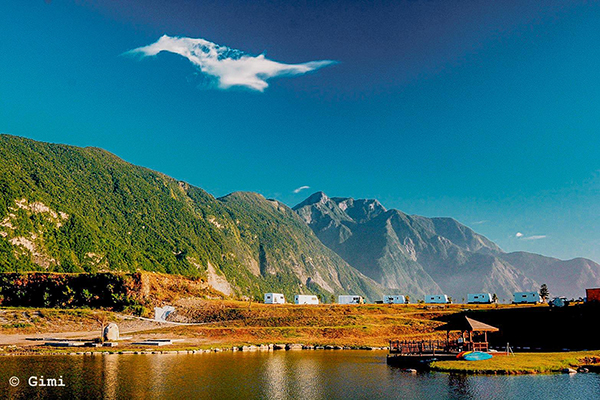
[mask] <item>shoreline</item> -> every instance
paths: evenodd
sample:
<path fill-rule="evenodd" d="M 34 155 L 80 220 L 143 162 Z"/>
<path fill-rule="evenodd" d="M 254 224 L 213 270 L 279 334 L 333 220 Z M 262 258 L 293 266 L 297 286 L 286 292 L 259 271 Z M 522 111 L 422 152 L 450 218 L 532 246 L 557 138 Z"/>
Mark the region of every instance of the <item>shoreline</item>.
<path fill-rule="evenodd" d="M 122 349 L 117 349 L 113 347 L 102 350 L 91 350 L 79 351 L 75 352 L 71 351 L 51 351 L 47 352 L 42 350 L 49 347 L 40 347 L 30 350 L 0 353 L 0 357 L 22 356 L 69 355 L 110 355 L 115 354 L 119 355 L 144 354 L 192 354 L 213 353 L 230 352 L 234 353 L 239 352 L 243 353 L 283 351 L 315 350 L 338 351 L 342 350 L 347 351 L 355 350 L 370 351 L 387 351 L 388 347 L 352 346 L 291 344 L 269 344 L 213 347 L 205 348 L 198 347 L 174 348 L 162 350 L 145 348 L 144 349 L 134 350 L 129 347 Z"/>
<path fill-rule="evenodd" d="M 433 371 L 477 375 L 510 375 L 562 373 L 600 372 L 600 349 L 590 351 L 549 352 L 527 353 L 516 353 L 512 355 L 498 355 L 488 360 L 478 361 L 462 361 L 457 360 L 447 361 L 433 361 L 428 368 Z"/>
<path fill-rule="evenodd" d="M 423 371 L 467 375 L 540 375 L 555 374 L 600 373 L 600 350 L 595 351 L 585 351 L 550 353 L 517 353 L 513 356 L 500 356 L 484 361 L 469 362 L 456 360 L 448 361 L 436 361 Z M 181 355 L 223 353 L 260 353 L 298 351 L 363 351 L 388 352 L 388 347 L 321 345 L 288 344 L 269 344 L 213 347 L 204 348 L 196 347 L 165 349 L 151 349 L 147 348 L 134 350 L 130 348 L 118 349 L 114 348 L 103 350 L 69 351 L 44 351 L 38 348 L 27 351 L 20 351 L 0 353 L 0 357 L 31 357 L 54 356 L 87 356 L 136 355 Z M 532 358 L 547 357 L 550 363 L 534 365 L 526 362 Z M 409 368 L 391 367 L 415 374 L 416 370 Z M 506 366 L 505 360 L 512 361 L 512 365 Z"/>

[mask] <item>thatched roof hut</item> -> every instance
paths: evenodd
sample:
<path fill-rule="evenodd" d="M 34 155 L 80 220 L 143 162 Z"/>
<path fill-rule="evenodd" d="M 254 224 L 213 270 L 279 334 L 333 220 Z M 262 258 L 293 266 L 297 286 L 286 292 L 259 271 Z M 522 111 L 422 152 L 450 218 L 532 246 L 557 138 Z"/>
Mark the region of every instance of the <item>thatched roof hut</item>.
<path fill-rule="evenodd" d="M 460 342 L 466 344 L 470 350 L 488 351 L 488 347 L 487 332 L 497 332 L 500 330 L 495 327 L 473 319 L 463 315 L 460 316 L 445 324 L 434 329 L 448 332 L 447 333 L 447 343 L 450 343 L 449 336 L 451 331 L 461 331 L 461 337 Z"/>
<path fill-rule="evenodd" d="M 464 315 L 434 329 L 436 330 L 447 331 L 476 332 L 496 332 L 500 329 L 484 323 L 473 319 Z"/>

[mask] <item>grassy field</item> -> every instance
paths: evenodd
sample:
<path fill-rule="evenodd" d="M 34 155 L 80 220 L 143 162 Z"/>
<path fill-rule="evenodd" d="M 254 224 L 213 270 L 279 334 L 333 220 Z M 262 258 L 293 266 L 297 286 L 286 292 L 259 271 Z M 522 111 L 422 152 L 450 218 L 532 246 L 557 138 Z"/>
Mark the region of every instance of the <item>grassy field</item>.
<path fill-rule="evenodd" d="M 513 356 L 508 356 L 503 354 L 495 355 L 491 360 L 477 361 L 440 361 L 432 363 L 431 368 L 437 371 L 479 374 L 519 374 L 560 372 L 563 368 L 574 368 L 586 364 L 586 358 L 592 358 L 600 356 L 600 351 L 596 351 L 566 352 L 544 353 L 517 353 Z"/>
<path fill-rule="evenodd" d="M 435 307 L 420 305 L 272 305 L 226 300 L 185 299 L 176 303 L 177 313 L 172 319 L 177 322 L 194 323 L 199 325 L 174 326 L 157 324 L 153 330 L 146 325 L 142 328 L 145 336 L 180 338 L 191 344 L 205 346 L 222 346 L 273 343 L 298 343 L 318 345 L 360 346 L 385 347 L 390 339 L 440 338 L 444 335 L 433 329 L 443 323 L 438 318 L 459 312 L 466 307 L 458 305 Z M 100 329 L 100 317 L 104 315 L 107 321 L 122 323 L 124 316 L 113 312 L 87 309 L 74 309 L 4 308 L 0 310 L 0 336 L 43 334 L 50 337 L 52 333 L 64 332 L 91 331 Z M 137 337 L 135 327 L 129 319 L 128 331 Z"/>
<path fill-rule="evenodd" d="M 442 338 L 446 335 L 433 329 L 443 323 L 438 319 L 474 306 L 455 305 L 445 306 L 368 304 L 364 305 L 343 305 L 333 304 L 311 305 L 270 305 L 233 301 L 199 301 L 188 304 L 180 303 L 174 320 L 181 316 L 181 322 L 212 322 L 202 326 L 185 326 L 164 328 L 162 332 L 178 335 L 182 337 L 203 339 L 215 343 L 239 344 L 280 343 L 300 343 L 318 345 L 367 346 L 379 347 L 388 345 L 390 339 Z M 491 306 L 475 306 L 485 308 Z"/>
<path fill-rule="evenodd" d="M 100 320 L 104 319 L 107 322 L 114 322 L 118 321 L 117 314 L 112 312 L 87 309 L 69 309 L 37 308 L 5 307 L 0 309 L 0 334 L 6 335 L 17 334 L 54 333 L 69 331 L 80 331 L 92 329 L 96 326 L 100 329 Z"/>

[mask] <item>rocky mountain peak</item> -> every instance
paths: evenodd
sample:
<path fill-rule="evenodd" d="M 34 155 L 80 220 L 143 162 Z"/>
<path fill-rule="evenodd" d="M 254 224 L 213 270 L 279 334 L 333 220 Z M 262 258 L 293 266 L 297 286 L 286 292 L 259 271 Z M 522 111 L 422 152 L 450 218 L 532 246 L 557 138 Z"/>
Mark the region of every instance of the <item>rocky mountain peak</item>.
<path fill-rule="evenodd" d="M 329 201 L 329 197 L 323 192 L 322 191 L 318 191 L 309 196 L 308 198 L 294 207 L 292 208 L 295 210 L 302 208 L 302 207 L 327 203 Z"/>
<path fill-rule="evenodd" d="M 344 197 L 333 197 L 323 201 L 323 196 L 316 194 L 295 208 L 319 239 L 350 264 L 388 290 L 419 296 L 441 290 L 451 296 L 459 296 L 483 290 L 496 293 L 508 299 L 514 291 L 536 289 L 537 282 L 522 272 L 518 266 L 502 258 L 506 255 L 496 244 L 452 218 L 429 218 L 416 215 L 408 215 L 396 209 L 387 210 L 379 201 L 372 199 L 356 199 Z"/>
<path fill-rule="evenodd" d="M 360 199 L 356 200 L 352 198 L 342 198 L 336 197 L 331 200 L 336 203 L 340 209 L 346 213 L 350 218 L 359 223 L 368 221 L 387 211 L 385 207 L 376 199 Z"/>

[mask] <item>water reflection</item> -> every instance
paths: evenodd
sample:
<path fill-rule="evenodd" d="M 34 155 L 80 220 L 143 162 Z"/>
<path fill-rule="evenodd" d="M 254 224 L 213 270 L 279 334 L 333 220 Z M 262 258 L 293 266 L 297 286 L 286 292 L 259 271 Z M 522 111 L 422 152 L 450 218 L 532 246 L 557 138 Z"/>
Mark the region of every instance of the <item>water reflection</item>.
<path fill-rule="evenodd" d="M 286 399 L 286 391 L 288 384 L 286 380 L 287 376 L 287 366 L 284 358 L 279 356 L 273 357 L 266 363 L 263 376 L 265 381 L 267 397 L 271 399 Z"/>
<path fill-rule="evenodd" d="M 103 389 L 104 398 L 112 400 L 117 398 L 118 382 L 118 369 L 119 355 L 105 355 L 103 356 L 93 356 L 96 357 L 101 357 L 103 366 L 101 370 L 102 374 Z"/>
<path fill-rule="evenodd" d="M 448 390 L 449 398 L 468 399 L 473 399 L 473 394 L 470 388 L 468 376 L 463 374 L 448 374 Z"/>
<path fill-rule="evenodd" d="M 377 399 L 401 398 L 406 399 L 505 399 L 509 398 L 580 399 L 600 398 L 600 376 L 595 374 L 507 376 L 472 376 L 437 373 L 424 373 L 412 374 L 386 365 L 384 352 L 352 351 L 281 351 L 277 352 L 232 353 L 176 355 L 123 355 L 10 357 L 2 358 L 3 367 L 0 371 L 0 397 L 22 399 L 56 397 L 73 398 L 136 399 L 226 399 L 233 398 L 256 399 L 350 399 L 360 398 Z M 26 384 L 27 377 L 33 375 L 51 377 L 62 375 L 67 386 L 63 388 L 33 388 Z M 15 388 L 8 386 L 8 379 L 12 376 L 20 377 L 21 384 Z"/>
<path fill-rule="evenodd" d="M 293 370 L 293 377 L 296 381 L 297 391 L 293 394 L 295 398 L 302 398 L 304 395 L 307 398 L 321 398 L 321 393 L 319 388 L 323 386 L 323 381 L 319 378 L 326 372 L 322 370 L 322 365 L 315 359 L 311 357 L 298 357 Z"/>

